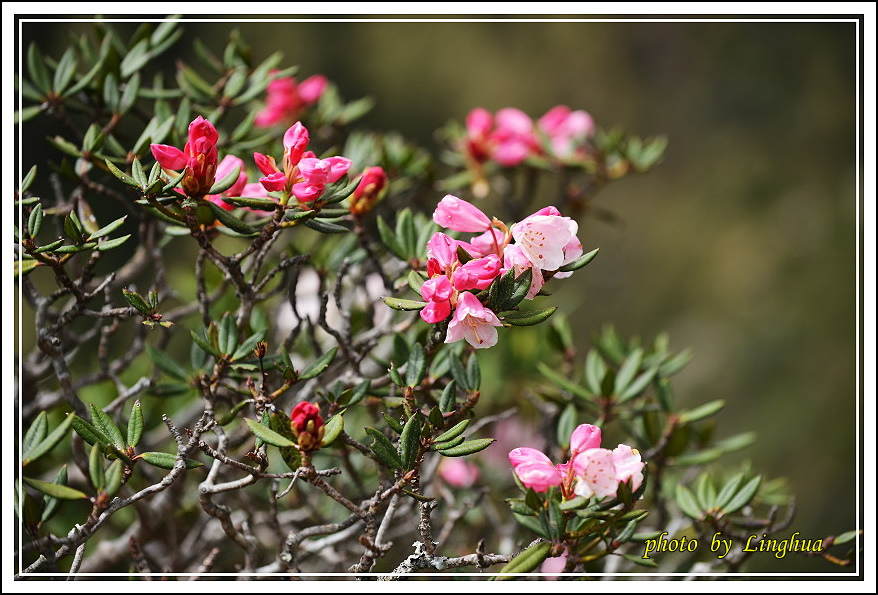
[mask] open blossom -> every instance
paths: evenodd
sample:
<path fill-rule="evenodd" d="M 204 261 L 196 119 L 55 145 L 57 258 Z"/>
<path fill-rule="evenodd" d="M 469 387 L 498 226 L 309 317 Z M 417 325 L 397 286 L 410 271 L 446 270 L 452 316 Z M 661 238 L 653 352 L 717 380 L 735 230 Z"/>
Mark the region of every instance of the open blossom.
<path fill-rule="evenodd" d="M 501 263 L 499 257 L 493 253 L 487 256 L 472 260 L 455 269 L 452 275 L 452 281 L 455 289 L 461 291 L 474 289 L 481 290 L 487 288 L 500 273 Z"/>
<path fill-rule="evenodd" d="M 525 487 L 544 493 L 551 487 L 560 487 L 565 500 L 577 495 L 590 498 L 615 497 L 620 483 L 630 482 L 631 491 L 635 491 L 643 484 L 642 470 L 644 466 L 638 451 L 622 443 L 613 450 L 600 448 L 601 429 L 590 424 L 581 424 L 572 433 L 570 441 L 570 459 L 565 463 L 555 465 L 542 451 L 525 447 L 513 449 L 508 455 L 515 474 Z"/>
<path fill-rule="evenodd" d="M 322 75 L 314 75 L 298 83 L 295 77 L 283 77 L 275 79 L 268 84 L 267 89 L 266 106 L 255 116 L 254 125 L 264 128 L 294 120 L 308 107 L 317 102 L 328 84 L 327 78 Z"/>
<path fill-rule="evenodd" d="M 218 158 L 217 148 L 218 134 L 213 124 L 199 116 L 190 123 L 188 130 L 188 140 L 182 151 L 176 147 L 160 144 L 151 144 L 150 149 L 157 162 L 165 169 L 174 170 L 185 168 L 185 173 L 180 185 L 188 196 L 199 197 L 205 196 L 215 182 Z"/>
<path fill-rule="evenodd" d="M 534 214 L 515 224 L 512 228 L 512 237 L 521 248 L 527 257 L 534 266 L 547 271 L 555 271 L 571 260 L 567 256 L 565 251 L 569 245 L 578 245 L 581 254 L 581 244 L 571 242 L 575 239 L 578 228 L 577 222 L 568 217 L 563 217 L 558 214 L 543 214 L 539 211 Z M 557 209 L 551 208 L 557 213 Z"/>
<path fill-rule="evenodd" d="M 463 292 L 459 294 L 455 310 L 447 331 L 445 342 L 450 343 L 463 339 L 476 348 L 487 348 L 496 344 L 498 337 L 496 327 L 503 325 L 494 312 L 482 305 L 476 296 L 469 292 Z"/>
<path fill-rule="evenodd" d="M 283 170 L 278 167 L 274 158 L 257 152 L 254 153 L 254 159 L 258 168 L 265 176 L 259 180 L 267 191 L 278 191 L 294 195 L 302 202 L 312 202 L 321 196 L 325 190 L 326 185 L 337 181 L 346 174 L 351 165 L 351 161 L 344 157 L 329 157 L 325 159 L 319 159 L 310 151 L 305 150 L 311 139 L 305 126 L 298 122 L 286 131 L 283 139 L 284 153 L 282 161 Z"/>

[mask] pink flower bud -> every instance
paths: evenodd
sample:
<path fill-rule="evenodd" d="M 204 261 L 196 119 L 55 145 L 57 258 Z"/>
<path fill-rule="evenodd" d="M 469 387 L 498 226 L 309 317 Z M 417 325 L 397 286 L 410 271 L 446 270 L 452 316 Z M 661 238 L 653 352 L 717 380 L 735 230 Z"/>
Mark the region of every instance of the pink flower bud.
<path fill-rule="evenodd" d="M 538 450 L 527 447 L 512 449 L 509 454 L 509 459 L 515 474 L 526 488 L 531 488 L 538 492 L 544 493 L 551 487 L 561 485 L 562 475 L 545 454 Z"/>
<path fill-rule="evenodd" d="M 274 158 L 254 151 L 254 160 L 257 167 L 264 175 L 268 176 L 281 171 L 277 166 Z"/>
<path fill-rule="evenodd" d="M 445 228 L 462 232 L 482 232 L 491 229 L 491 220 L 480 210 L 470 203 L 451 195 L 446 195 L 438 204 L 433 215 L 433 221 Z"/>
<path fill-rule="evenodd" d="M 477 289 L 479 290 L 487 288 L 499 274 L 501 266 L 500 260 L 498 256 L 494 254 L 490 254 L 485 257 L 469 261 L 454 271 L 452 279 L 455 289 L 462 291 L 472 289 Z"/>
<path fill-rule="evenodd" d="M 275 172 L 268 176 L 264 177 L 259 180 L 263 187 L 268 191 L 280 191 L 284 190 L 287 181 L 284 172 Z"/>
<path fill-rule="evenodd" d="M 420 310 L 419 315 L 424 321 L 432 324 L 440 322 L 446 319 L 451 312 L 451 304 L 449 300 L 443 301 L 430 301 L 425 307 Z"/>
<path fill-rule="evenodd" d="M 571 456 L 589 449 L 600 447 L 602 437 L 600 428 L 590 424 L 581 424 L 575 428 L 570 439 L 570 446 Z"/>
<path fill-rule="evenodd" d="M 187 165 L 188 159 L 184 152 L 177 148 L 172 146 L 160 144 L 151 144 L 150 149 L 155 159 L 163 168 L 173 170 L 178 170 L 183 168 Z"/>
<path fill-rule="evenodd" d="M 422 298 L 427 301 L 445 301 L 450 299 L 454 289 L 448 278 L 444 275 L 440 275 L 425 281 L 420 290 Z"/>
<path fill-rule="evenodd" d="M 303 155 L 310 140 L 309 132 L 301 122 L 297 122 L 286 131 L 283 138 L 284 154 L 284 170 L 289 172 L 289 168 L 299 163 Z"/>
<path fill-rule="evenodd" d="M 441 232 L 435 232 L 427 243 L 427 253 L 428 259 L 435 261 L 442 271 L 446 270 L 458 261 L 457 251 L 458 241 Z"/>
<path fill-rule="evenodd" d="M 299 85 L 297 91 L 302 100 L 306 104 L 312 104 L 318 101 L 328 84 L 328 80 L 325 76 L 317 74 L 310 77 L 302 81 Z"/>
<path fill-rule="evenodd" d="M 296 438 L 300 449 L 304 451 L 308 451 L 315 450 L 320 447 L 325 431 L 324 422 L 316 405 L 308 402 L 300 402 L 293 409 L 291 415 L 291 430 Z"/>
<path fill-rule="evenodd" d="M 388 183 L 388 177 L 382 167 L 374 166 L 365 169 L 351 199 L 350 212 L 355 215 L 362 215 L 370 211 L 373 206 L 379 199 L 382 192 Z"/>

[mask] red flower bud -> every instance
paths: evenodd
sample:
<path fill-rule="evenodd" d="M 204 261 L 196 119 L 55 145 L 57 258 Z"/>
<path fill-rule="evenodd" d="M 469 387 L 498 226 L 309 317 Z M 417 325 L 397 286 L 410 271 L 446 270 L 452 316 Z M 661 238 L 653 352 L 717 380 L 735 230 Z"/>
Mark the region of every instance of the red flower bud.
<path fill-rule="evenodd" d="M 309 451 L 319 449 L 325 432 L 324 422 L 317 406 L 309 402 L 300 402 L 293 409 L 291 415 L 291 429 L 298 442 L 299 447 L 303 451 Z"/>
<path fill-rule="evenodd" d="M 388 178 L 383 168 L 376 166 L 367 168 L 363 171 L 363 176 L 352 196 L 350 210 L 353 215 L 362 215 L 368 212 L 377 201 L 388 182 Z"/>

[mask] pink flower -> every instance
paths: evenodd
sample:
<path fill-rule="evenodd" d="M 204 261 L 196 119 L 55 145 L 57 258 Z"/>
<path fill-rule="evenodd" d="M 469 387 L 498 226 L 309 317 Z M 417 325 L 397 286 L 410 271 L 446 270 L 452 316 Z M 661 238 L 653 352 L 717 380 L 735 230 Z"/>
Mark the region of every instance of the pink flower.
<path fill-rule="evenodd" d="M 157 144 L 150 144 L 151 151 L 157 162 L 165 169 L 175 170 L 185 167 L 185 174 L 181 183 L 181 187 L 188 196 L 203 198 L 214 184 L 218 158 L 216 144 L 218 140 L 218 134 L 213 124 L 206 120 L 200 115 L 194 120 L 190 124 L 188 130 L 188 140 L 182 151 L 172 146 Z"/>
<path fill-rule="evenodd" d="M 427 253 L 428 259 L 435 260 L 438 266 L 442 271 L 449 270 L 453 264 L 458 263 L 457 247 L 460 242 L 441 232 L 436 232 L 427 243 Z"/>
<path fill-rule="evenodd" d="M 509 454 L 509 459 L 515 474 L 526 488 L 531 488 L 538 492 L 545 493 L 549 488 L 561 485 L 562 475 L 558 469 L 545 454 L 535 448 L 521 447 L 512 450 Z"/>
<path fill-rule="evenodd" d="M 463 292 L 459 295 L 452 319 L 448 327 L 445 342 L 450 343 L 463 339 L 476 348 L 487 348 L 496 344 L 498 337 L 496 327 L 503 325 L 494 312 L 483 306 L 479 300 L 471 292 Z"/>
<path fill-rule="evenodd" d="M 594 133 L 595 126 L 592 116 L 583 110 L 571 111 L 569 107 L 563 105 L 559 105 L 554 107 L 538 120 L 538 127 L 548 138 L 554 156 L 563 161 L 570 160 L 582 151 L 587 141 Z"/>
<path fill-rule="evenodd" d="M 540 215 L 536 213 L 515 224 L 512 228 L 512 236 L 516 243 L 534 266 L 547 271 L 554 271 L 564 265 L 566 259 L 565 249 L 574 237 L 578 229 L 578 224 L 570 218 L 552 214 Z"/>
<path fill-rule="evenodd" d="M 446 300 L 447 301 L 431 301 L 424 307 L 420 310 L 419 314 L 424 321 L 432 324 L 440 322 L 448 318 L 451 312 L 451 302 Z"/>
<path fill-rule="evenodd" d="M 477 236 L 473 237 L 469 243 L 459 242 L 469 254 L 476 258 L 490 254 L 495 254 L 500 255 L 507 240 L 504 232 L 495 228 L 493 228 Z"/>
<path fill-rule="evenodd" d="M 616 497 L 619 483 L 631 481 L 631 491 L 636 491 L 641 485 L 643 480 L 642 469 L 644 465 L 637 451 L 626 445 L 620 445 L 612 451 L 602 448 L 595 448 L 587 450 L 577 455 L 574 459 L 572 465 L 576 478 L 574 493 L 586 497 Z"/>
<path fill-rule="evenodd" d="M 488 256 L 469 261 L 455 270 L 452 276 L 452 281 L 454 288 L 460 291 L 475 289 L 481 290 L 487 288 L 499 274 L 501 267 L 500 258 L 494 254 L 489 254 Z"/>
<path fill-rule="evenodd" d="M 549 573 L 553 574 L 562 573 L 566 566 L 568 554 L 566 550 L 559 556 L 546 558 L 542 564 L 540 570 L 541 573 Z M 554 576 L 546 576 L 544 580 L 555 580 L 558 578 Z"/>
<path fill-rule="evenodd" d="M 496 115 L 496 127 L 491 136 L 495 144 L 492 156 L 502 167 L 513 167 L 519 164 L 531 154 L 539 153 L 539 144 L 533 130 L 533 123 L 530 117 L 517 108 L 505 108 L 498 111 Z"/>
<path fill-rule="evenodd" d="M 441 226 L 455 231 L 466 232 L 481 232 L 489 230 L 492 225 L 491 220 L 478 208 L 466 201 L 451 195 L 446 195 L 438 204 L 433 215 L 434 222 Z"/>
<path fill-rule="evenodd" d="M 479 470 L 476 465 L 460 458 L 443 458 L 439 466 L 437 471 L 442 480 L 454 487 L 463 488 L 472 486 L 477 480 L 479 476 Z"/>
<path fill-rule="evenodd" d="M 300 450 L 304 451 L 315 450 L 320 447 L 325 431 L 324 421 L 317 406 L 309 402 L 300 402 L 293 409 L 291 413 L 291 428 L 292 432 L 297 439 Z"/>
<path fill-rule="evenodd" d="M 274 158 L 258 153 L 254 153 L 254 159 L 259 170 L 266 175 L 259 180 L 267 191 L 278 191 L 294 195 L 302 202 L 312 202 L 321 196 L 325 190 L 326 185 L 337 181 L 346 174 L 351 165 L 351 161 L 344 157 L 331 157 L 324 159 L 317 159 L 312 152 L 306 150 L 310 137 L 308 131 L 301 122 L 297 122 L 285 132 L 283 139 L 284 151 L 282 172 L 278 167 Z"/>
<path fill-rule="evenodd" d="M 483 108 L 475 108 L 469 112 L 466 118 L 465 123 L 467 135 L 466 144 L 466 151 L 471 158 L 478 163 L 486 161 L 490 158 L 492 150 L 491 145 L 490 134 L 493 127 L 493 117 L 490 112 Z"/>
<path fill-rule="evenodd" d="M 429 323 L 434 323 L 439 322 L 447 318 L 451 312 L 451 298 L 454 292 L 454 288 L 446 275 L 438 275 L 426 281 L 421 287 L 421 295 L 428 303 L 420 312 L 421 318 Z"/>
<path fill-rule="evenodd" d="M 258 127 L 269 127 L 279 123 L 289 122 L 299 117 L 305 109 L 319 100 L 328 83 L 326 77 L 319 75 L 315 75 L 297 84 L 295 77 L 283 77 L 275 79 L 269 83 L 267 87 L 266 106 L 257 115 L 254 120 L 254 124 Z"/>
<path fill-rule="evenodd" d="M 503 256 L 504 258 L 504 272 L 510 268 L 514 269 L 516 277 L 520 276 L 527 269 L 531 269 L 531 284 L 524 299 L 533 300 L 545 283 L 544 277 L 541 269 L 533 265 L 525 253 L 519 245 L 511 244 L 505 247 Z"/>

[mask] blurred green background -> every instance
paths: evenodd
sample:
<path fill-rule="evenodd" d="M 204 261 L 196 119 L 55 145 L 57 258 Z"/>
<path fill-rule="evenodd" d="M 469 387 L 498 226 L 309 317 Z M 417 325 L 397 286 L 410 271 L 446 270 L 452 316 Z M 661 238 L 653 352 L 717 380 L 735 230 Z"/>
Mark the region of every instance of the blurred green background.
<path fill-rule="evenodd" d="M 659 332 L 668 331 L 673 349 L 694 348 L 695 360 L 676 378 L 675 393 L 684 406 L 723 398 L 728 405 L 717 421 L 719 437 L 755 429 L 759 440 L 738 455 L 772 477 L 787 476 L 798 503 L 797 521 L 781 537 L 798 530 L 805 539 L 816 539 L 856 528 L 856 340 L 857 211 L 855 23 L 848 22 L 499 22 L 192 22 L 186 29 L 220 54 L 233 28 L 241 31 L 257 62 L 277 50 L 285 52 L 285 65 L 299 64 L 301 77 L 321 72 L 335 82 L 346 100 L 371 95 L 377 105 L 360 124 L 376 130 L 396 130 L 438 155 L 441 148 L 433 132 L 451 119 L 461 121 L 472 107 L 518 107 L 536 118 L 558 103 L 589 111 L 600 127 L 620 126 L 638 136 L 667 135 L 670 142 L 664 161 L 650 174 L 630 176 L 611 184 L 598 195 L 597 205 L 614 213 L 615 224 L 589 217 L 581 221 L 579 236 L 587 250 L 600 246 L 600 255 L 588 268 L 555 287 L 554 301 L 573 323 L 582 354 L 600 327 L 612 323 L 623 337 L 638 336 L 649 342 Z M 23 30 L 23 43 L 36 38 L 45 54 L 59 57 L 71 35 L 88 24 L 30 23 Z M 751 570 L 766 572 L 834 572 L 832 565 L 798 556 L 755 556 Z M 485 378 L 485 389 L 502 395 L 501 379 Z M 190 57 L 186 38 L 170 53 Z"/>

